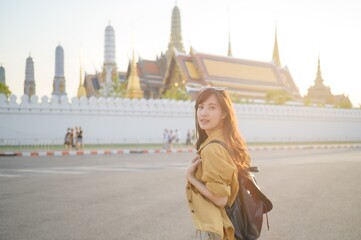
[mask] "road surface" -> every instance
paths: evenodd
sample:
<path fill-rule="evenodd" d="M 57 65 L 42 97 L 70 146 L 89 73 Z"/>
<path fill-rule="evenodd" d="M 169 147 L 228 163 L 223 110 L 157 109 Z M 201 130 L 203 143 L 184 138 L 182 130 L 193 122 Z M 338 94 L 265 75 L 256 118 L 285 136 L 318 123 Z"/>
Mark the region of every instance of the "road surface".
<path fill-rule="evenodd" d="M 110 156 L 12 157 L 0 157 L 0 240 L 37 240 L 66 239 L 109 240 L 113 239 L 128 240 L 193 240 L 195 233 L 187 207 L 184 189 L 185 182 L 184 175 L 185 166 L 192 157 L 191 153 L 163 153 L 159 154 L 135 154 Z M 261 172 L 256 174 L 257 179 L 263 190 L 273 202 L 275 208 L 269 213 L 270 231 L 264 226 L 260 239 L 274 240 L 345 239 L 361 239 L 361 173 L 361 148 L 352 149 L 321 149 L 252 151 L 253 164 L 258 166 Z"/>

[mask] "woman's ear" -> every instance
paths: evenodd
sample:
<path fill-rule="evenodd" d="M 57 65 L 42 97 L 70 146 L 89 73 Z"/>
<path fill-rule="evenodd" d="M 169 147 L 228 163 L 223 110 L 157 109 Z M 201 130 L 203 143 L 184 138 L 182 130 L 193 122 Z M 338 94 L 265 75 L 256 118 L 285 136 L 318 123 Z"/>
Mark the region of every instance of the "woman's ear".
<path fill-rule="evenodd" d="M 221 117 L 222 117 L 223 120 L 227 117 L 228 113 L 227 112 L 223 112 Z"/>

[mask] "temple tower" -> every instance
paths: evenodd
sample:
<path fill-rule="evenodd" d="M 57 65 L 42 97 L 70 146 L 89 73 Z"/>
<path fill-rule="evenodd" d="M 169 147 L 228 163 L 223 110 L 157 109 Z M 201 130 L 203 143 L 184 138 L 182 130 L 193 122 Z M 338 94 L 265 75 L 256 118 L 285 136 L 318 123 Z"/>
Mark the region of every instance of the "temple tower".
<path fill-rule="evenodd" d="M 115 46 L 115 32 L 112 26 L 110 24 L 106 27 L 105 31 L 104 40 L 104 54 L 103 75 L 103 80 L 104 78 L 103 87 L 103 94 L 106 96 L 110 94 L 113 84 L 113 80 L 117 79 L 116 53 Z"/>
<path fill-rule="evenodd" d="M 0 69 L 0 82 L 4 84 L 5 85 L 6 85 L 5 70 L 5 69 L 1 64 Z"/>
<path fill-rule="evenodd" d="M 317 72 L 316 74 L 315 85 L 321 86 L 319 85 L 324 85 L 323 83 L 324 81 L 322 77 L 321 70 L 320 60 L 320 56 L 319 55 L 318 60 Z"/>
<path fill-rule="evenodd" d="M 85 96 L 86 96 L 86 90 L 84 86 L 83 79 L 83 70 L 81 66 L 80 71 L 80 79 L 77 93 L 77 97 L 79 98 Z"/>
<path fill-rule="evenodd" d="M 327 104 L 333 104 L 334 102 L 334 98 L 331 92 L 330 87 L 325 86 L 324 83 L 321 72 L 320 57 L 318 57 L 318 63 L 316 77 L 315 82 L 314 80 L 314 85 L 309 88 L 308 91 L 307 96 L 306 94 L 305 99 L 309 101 L 314 103 Z"/>
<path fill-rule="evenodd" d="M 24 83 L 24 95 L 28 95 L 30 99 L 31 96 L 36 94 L 35 86 L 34 69 L 34 64 L 33 60 L 30 55 L 26 60 L 25 80 Z"/>
<path fill-rule="evenodd" d="M 111 77 L 114 70 L 116 70 L 116 66 L 115 41 L 115 32 L 112 26 L 108 25 L 105 30 L 104 45 L 104 68 L 106 72 L 105 81 L 106 82 L 110 83 L 112 79 Z"/>
<path fill-rule="evenodd" d="M 278 46 L 277 35 L 277 28 L 276 26 L 275 33 L 275 37 L 274 46 L 272 59 L 274 63 L 277 67 L 281 67 L 281 63 L 280 58 Z"/>
<path fill-rule="evenodd" d="M 58 45 L 55 50 L 55 74 L 53 82 L 53 90 L 52 95 L 56 95 L 60 97 L 64 95 L 66 95 L 65 86 L 64 67 L 64 52 L 63 48 L 59 45 Z"/>
<path fill-rule="evenodd" d="M 135 57 L 134 50 L 133 48 L 133 54 L 132 58 L 131 71 L 129 76 L 127 80 L 127 89 L 126 96 L 129 98 L 136 98 L 141 99 L 139 98 L 144 98 L 144 94 L 140 86 L 140 82 L 137 70 L 137 65 L 135 61 Z"/>
<path fill-rule="evenodd" d="M 231 41 L 230 34 L 230 32 L 229 35 L 229 39 L 228 48 L 228 52 L 227 56 L 232 57 Z"/>
<path fill-rule="evenodd" d="M 170 40 L 168 45 L 167 56 L 169 58 L 173 48 L 173 47 L 178 50 L 177 51 L 185 53 L 185 52 L 182 39 L 181 26 L 181 20 L 180 11 L 177 5 L 173 9 L 172 13 L 171 30 Z"/>

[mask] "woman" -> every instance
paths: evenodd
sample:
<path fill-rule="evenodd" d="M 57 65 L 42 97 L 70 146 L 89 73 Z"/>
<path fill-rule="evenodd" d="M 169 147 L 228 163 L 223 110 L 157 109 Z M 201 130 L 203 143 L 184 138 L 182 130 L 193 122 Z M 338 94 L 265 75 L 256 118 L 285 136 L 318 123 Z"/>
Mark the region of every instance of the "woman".
<path fill-rule="evenodd" d="M 207 240 L 234 240 L 234 228 L 225 211 L 225 206 L 231 206 L 237 196 L 238 188 L 238 181 L 237 179 L 238 169 L 247 169 L 250 165 L 250 158 L 245 145 L 238 131 L 237 122 L 230 97 L 225 89 L 207 87 L 200 92 L 195 103 L 197 140 L 196 144 L 197 154 L 192 160 L 185 173 L 187 181 L 187 199 L 193 222 L 196 228 L 196 238 Z M 211 142 L 215 140 L 221 141 L 226 144 L 229 151 L 219 143 Z"/>

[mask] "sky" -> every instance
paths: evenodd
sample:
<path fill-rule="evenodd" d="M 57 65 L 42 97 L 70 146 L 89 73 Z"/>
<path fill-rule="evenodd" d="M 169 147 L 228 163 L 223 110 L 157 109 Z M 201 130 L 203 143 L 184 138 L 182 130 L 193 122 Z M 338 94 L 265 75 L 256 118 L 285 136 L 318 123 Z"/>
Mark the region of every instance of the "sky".
<path fill-rule="evenodd" d="M 322 75 L 325 85 L 330 87 L 333 94 L 343 94 L 348 95 L 355 108 L 361 105 L 361 20 L 361 5 L 355 0 L 177 0 L 31 0 L 0 0 L 0 63 L 6 70 L 6 83 L 12 92 L 20 98 L 23 94 L 26 59 L 30 54 L 34 61 L 36 92 L 39 97 L 51 95 L 55 68 L 55 48 L 60 44 L 64 50 L 66 89 L 69 98 L 76 96 L 80 78 L 80 64 L 88 74 L 101 70 L 104 57 L 104 31 L 109 22 L 115 30 L 116 58 L 119 71 L 125 71 L 134 46 L 136 57 L 153 60 L 167 49 L 170 35 L 172 10 L 176 4 L 180 8 L 183 42 L 187 53 L 191 45 L 198 52 L 220 55 L 227 55 L 228 37 L 230 32 L 233 56 L 237 58 L 271 62 L 273 50 L 276 25 L 281 64 L 288 68 L 302 96 L 306 94 L 309 87 L 314 84 L 316 76 L 318 57 L 320 57 Z"/>

